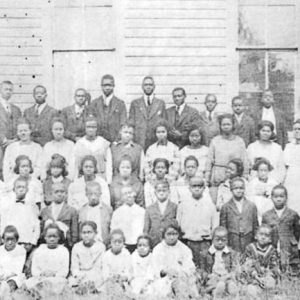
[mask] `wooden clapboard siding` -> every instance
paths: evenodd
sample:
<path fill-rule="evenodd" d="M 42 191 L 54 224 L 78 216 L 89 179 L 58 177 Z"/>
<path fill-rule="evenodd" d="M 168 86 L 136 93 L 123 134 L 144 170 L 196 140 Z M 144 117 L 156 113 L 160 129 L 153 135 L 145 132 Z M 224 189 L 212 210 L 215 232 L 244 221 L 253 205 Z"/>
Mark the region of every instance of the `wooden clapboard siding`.
<path fill-rule="evenodd" d="M 206 93 L 215 93 L 218 97 L 220 102 L 225 102 L 227 74 L 226 66 L 227 58 L 226 46 L 227 30 L 227 0 L 147 0 L 125 0 L 124 11 L 124 58 L 125 70 L 124 75 L 126 95 L 129 100 L 141 94 L 141 82 L 144 75 L 152 75 L 156 82 L 156 94 L 164 99 L 169 105 L 172 101 L 171 96 L 172 89 L 177 86 L 182 86 L 186 88 L 189 103 L 197 106 L 204 101 Z"/>

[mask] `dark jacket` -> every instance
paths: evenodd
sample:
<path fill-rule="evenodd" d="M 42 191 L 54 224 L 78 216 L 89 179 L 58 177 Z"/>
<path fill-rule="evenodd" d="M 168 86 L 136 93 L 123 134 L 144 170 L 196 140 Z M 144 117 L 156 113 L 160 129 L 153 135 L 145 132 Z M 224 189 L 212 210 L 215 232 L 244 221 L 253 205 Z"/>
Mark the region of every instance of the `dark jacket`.
<path fill-rule="evenodd" d="M 234 119 L 234 128 L 235 126 L 234 134 L 238 135 L 239 136 L 244 140 L 246 147 L 251 143 L 253 143 L 256 139 L 256 131 L 254 121 L 252 118 L 244 113 L 242 117 L 241 122 L 239 123 L 236 118 L 235 115 L 233 115 Z"/>

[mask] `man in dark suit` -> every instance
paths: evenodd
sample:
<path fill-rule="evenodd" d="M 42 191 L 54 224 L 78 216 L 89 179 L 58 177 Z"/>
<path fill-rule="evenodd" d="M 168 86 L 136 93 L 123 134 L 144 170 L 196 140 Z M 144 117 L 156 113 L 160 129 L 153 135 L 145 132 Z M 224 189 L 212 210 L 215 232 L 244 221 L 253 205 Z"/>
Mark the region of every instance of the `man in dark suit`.
<path fill-rule="evenodd" d="M 85 135 L 85 120 L 87 116 L 87 111 L 86 104 L 87 94 L 86 90 L 82 88 L 77 88 L 74 96 L 75 102 L 73 105 L 66 107 L 62 110 L 61 115 L 64 121 L 65 125 L 65 137 L 76 142 L 77 140 Z"/>
<path fill-rule="evenodd" d="M 97 119 L 98 123 L 98 134 L 111 142 L 117 141 L 121 125 L 125 123 L 127 119 L 127 115 L 125 103 L 121 100 L 114 96 L 114 90 L 115 84 L 114 77 L 110 75 L 104 75 L 101 80 L 101 84 L 103 95 L 93 100 L 88 108 L 89 113 L 94 115 Z"/>
<path fill-rule="evenodd" d="M 153 77 L 148 76 L 143 79 L 142 87 L 144 94 L 142 97 L 132 101 L 130 107 L 129 117 L 130 121 L 134 124 L 135 128 L 135 139 L 136 143 L 140 144 L 145 150 L 152 144 L 156 141 L 155 128 L 157 123 L 162 119 L 166 119 L 166 109 L 164 101 L 159 99 L 155 97 L 154 93 L 155 87 L 155 83 Z"/>
<path fill-rule="evenodd" d="M 188 144 L 188 134 L 190 130 L 192 125 L 198 125 L 200 128 L 200 117 L 199 113 L 196 109 L 191 107 L 185 103 L 186 93 L 184 89 L 180 87 L 174 89 L 172 93 L 173 99 L 175 105 L 167 109 L 167 120 L 170 126 L 169 139 L 179 147 L 181 148 Z"/>
<path fill-rule="evenodd" d="M 266 89 L 263 93 L 260 103 L 261 105 L 253 114 L 253 118 L 255 122 L 256 129 L 261 120 L 268 120 L 274 124 L 276 137 L 275 137 L 274 141 L 281 145 L 283 149 L 288 141 L 287 130 L 285 125 L 286 121 L 284 116 L 281 111 L 274 106 L 274 97 L 272 91 Z M 258 134 L 258 129 L 257 132 Z"/>
<path fill-rule="evenodd" d="M 255 127 L 254 120 L 249 116 L 244 113 L 244 104 L 243 99 L 239 96 L 237 96 L 232 99 L 232 106 L 234 121 L 234 133 L 239 136 L 244 140 L 246 147 L 251 143 L 252 143 L 256 140 L 255 133 Z"/>
<path fill-rule="evenodd" d="M 201 112 L 200 111 L 201 125 L 205 133 L 205 138 L 206 146 L 209 146 L 211 139 L 216 136 L 220 133 L 219 127 L 219 123 L 218 119 L 219 115 L 215 110 L 215 109 L 217 105 L 217 97 L 213 94 L 209 94 L 205 97 L 205 101 L 204 103 L 206 108 L 205 111 Z"/>
<path fill-rule="evenodd" d="M 58 111 L 46 103 L 47 91 L 45 87 L 41 85 L 37 85 L 33 91 L 33 96 L 35 100 L 35 104 L 29 108 L 24 111 L 24 117 L 30 121 L 32 128 L 32 134 L 33 140 L 43 146 L 52 139 L 52 134 L 51 129 L 52 121 L 54 117 L 58 116 Z"/>

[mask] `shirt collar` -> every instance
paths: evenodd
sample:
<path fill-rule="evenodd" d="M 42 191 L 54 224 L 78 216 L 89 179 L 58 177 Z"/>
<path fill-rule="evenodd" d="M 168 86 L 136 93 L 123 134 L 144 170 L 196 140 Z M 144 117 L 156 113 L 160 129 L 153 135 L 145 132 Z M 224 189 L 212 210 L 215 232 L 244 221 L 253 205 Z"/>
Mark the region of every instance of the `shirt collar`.
<path fill-rule="evenodd" d="M 39 113 L 41 113 L 47 104 L 46 102 L 42 104 L 37 104 L 36 102 L 35 107 L 36 108 L 37 108 Z"/>
<path fill-rule="evenodd" d="M 221 252 L 227 254 L 230 253 L 230 249 L 226 246 L 221 250 L 217 250 L 214 246 L 215 245 L 211 245 L 208 251 L 209 251 L 209 253 L 213 255 L 218 251 L 223 251 Z"/>
<path fill-rule="evenodd" d="M 75 111 L 76 113 L 79 112 L 81 113 L 84 109 L 85 107 L 85 105 L 79 106 L 76 102 L 75 104 Z"/>
<path fill-rule="evenodd" d="M 210 114 L 213 119 L 214 114 L 214 110 L 210 112 L 207 110 L 205 110 L 206 117 L 207 117 L 208 119 Z"/>
<path fill-rule="evenodd" d="M 168 140 L 164 141 L 166 142 L 157 142 L 156 144 L 157 148 L 159 146 L 167 146 L 168 144 Z"/>
<path fill-rule="evenodd" d="M 154 98 L 154 94 L 150 94 L 152 95 L 148 96 L 144 94 L 144 96 L 143 97 L 146 104 L 147 105 L 148 105 L 147 103 L 148 99 L 149 96 L 150 99 L 151 105 L 152 103 Z"/>
<path fill-rule="evenodd" d="M 186 103 L 183 103 L 183 104 L 179 106 L 179 110 L 178 111 L 179 115 L 181 115 L 186 105 Z M 177 110 L 177 105 L 176 108 Z"/>
<path fill-rule="evenodd" d="M 241 115 L 234 114 L 234 115 L 237 120 L 241 120 L 244 114 L 244 113 L 239 114 Z"/>
<path fill-rule="evenodd" d="M 3 106 L 5 110 L 8 110 L 9 109 L 9 105 L 10 105 L 7 100 L 3 99 L 4 98 L 0 97 L 0 102 L 2 106 Z"/>
<path fill-rule="evenodd" d="M 114 96 L 114 93 L 113 93 L 107 97 L 103 94 L 103 98 L 104 102 L 107 106 L 109 105 L 111 101 Z"/>

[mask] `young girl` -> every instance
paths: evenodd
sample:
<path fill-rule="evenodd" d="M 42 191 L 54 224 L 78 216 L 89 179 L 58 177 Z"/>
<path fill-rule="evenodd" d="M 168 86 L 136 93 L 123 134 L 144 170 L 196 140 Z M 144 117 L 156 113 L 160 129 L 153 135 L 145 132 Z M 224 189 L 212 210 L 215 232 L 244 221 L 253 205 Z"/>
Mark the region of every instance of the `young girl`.
<path fill-rule="evenodd" d="M 5 182 L 9 182 L 14 176 L 13 171 L 15 164 L 16 158 L 20 155 L 27 155 L 32 162 L 33 169 L 34 171 L 32 175 L 35 178 L 39 178 L 41 171 L 42 147 L 36 143 L 31 140 L 31 126 L 29 121 L 22 118 L 18 120 L 17 133 L 19 140 L 7 146 L 4 156 L 3 161 L 3 177 Z"/>
<path fill-rule="evenodd" d="M 205 146 L 203 142 L 203 134 L 204 134 L 201 130 L 197 125 L 193 125 L 190 130 L 188 134 L 188 137 L 190 145 L 188 145 L 182 148 L 179 153 L 180 155 L 180 161 L 181 161 L 180 165 L 181 173 L 184 173 L 184 163 L 185 159 L 189 156 L 194 156 L 197 158 L 199 166 L 198 168 L 197 175 L 203 177 L 205 172 L 205 166 L 208 153 L 208 147 Z"/>
<path fill-rule="evenodd" d="M 148 207 L 154 203 L 156 202 L 155 187 L 156 183 L 165 179 L 167 179 L 169 171 L 169 161 L 166 159 L 162 158 L 158 158 L 154 160 L 153 165 L 153 169 L 152 171 L 154 176 L 152 176 L 151 180 L 145 182 L 144 186 L 145 200 L 145 206 Z M 177 204 L 178 202 L 178 195 L 177 191 L 176 186 L 172 186 L 170 189 L 170 197 L 171 201 Z"/>
<path fill-rule="evenodd" d="M 154 273 L 152 265 L 151 242 L 151 238 L 147 235 L 140 235 L 137 240 L 137 249 L 133 252 L 131 256 L 132 272 L 132 277 L 131 284 L 132 292 L 136 294 L 151 294 L 151 283 L 154 279 Z"/>
<path fill-rule="evenodd" d="M 58 294 L 62 292 L 62 290 L 66 283 L 66 278 L 69 272 L 69 251 L 64 246 L 59 244 L 60 236 L 60 230 L 57 225 L 52 223 L 47 226 L 44 231 L 44 237 L 47 244 L 42 244 L 33 252 L 31 271 L 32 277 L 26 281 L 26 285 L 28 289 L 38 289 L 38 285 L 41 283 L 48 283 L 51 287 L 51 291 Z"/>
<path fill-rule="evenodd" d="M 143 207 L 145 206 L 144 199 L 144 192 L 143 185 L 137 178 L 137 177 L 132 174 L 132 164 L 130 156 L 125 156 L 121 158 L 118 170 L 118 174 L 114 177 L 110 186 L 111 201 L 113 209 L 117 209 L 119 207 L 123 204 L 121 198 L 121 191 L 124 186 L 131 186 L 136 194 L 136 203 Z"/>
<path fill-rule="evenodd" d="M 110 142 L 100 136 L 97 136 L 97 121 L 92 115 L 86 119 L 85 128 L 86 133 L 84 137 L 80 138 L 75 145 L 75 161 L 76 171 L 81 164 L 82 159 L 87 155 L 91 155 L 95 157 L 97 164 L 97 173 L 103 177 L 109 184 L 112 179 L 112 157 L 110 147 Z"/>
<path fill-rule="evenodd" d="M 170 169 L 169 175 L 173 178 L 177 178 L 180 167 L 180 162 L 179 151 L 178 146 L 167 140 L 168 132 L 168 123 L 163 120 L 157 124 L 155 130 L 156 134 L 157 142 L 153 144 L 147 149 L 145 157 L 145 167 L 146 181 L 151 173 L 153 167 L 153 163 L 155 159 L 159 158 L 163 158 L 169 161 Z"/>
<path fill-rule="evenodd" d="M 67 177 L 68 173 L 65 158 L 59 154 L 53 154 L 47 171 L 47 177 L 43 184 L 44 197 L 44 201 L 46 205 L 50 205 L 52 201 L 52 186 L 54 183 L 61 182 L 68 188 L 71 182 Z"/>
<path fill-rule="evenodd" d="M 221 183 L 218 189 L 218 193 L 216 207 L 218 211 L 220 211 L 222 206 L 229 201 L 232 197 L 232 193 L 230 189 L 230 182 L 233 178 L 238 177 L 242 177 L 244 170 L 244 168 L 242 160 L 238 159 L 233 159 L 228 163 L 226 173 L 227 180 L 226 178 L 225 182 Z M 245 179 L 245 183 L 246 185 L 246 181 Z"/>
<path fill-rule="evenodd" d="M 49 174 L 46 172 L 49 170 L 49 166 L 48 166 L 51 161 L 54 154 L 59 154 L 66 159 L 66 165 L 68 173 L 68 178 L 72 180 L 74 177 L 75 160 L 74 153 L 74 148 L 75 146 L 73 142 L 69 140 L 64 137 L 65 129 L 65 125 L 62 119 L 55 117 L 51 123 L 51 129 L 53 138 L 50 142 L 46 143 L 43 149 L 43 159 L 41 179 L 45 179 Z"/>
<path fill-rule="evenodd" d="M 274 169 L 270 163 L 267 159 L 262 158 L 257 160 L 253 167 L 253 170 L 256 171 L 256 176 L 249 182 L 248 189 L 249 199 L 257 205 L 259 223 L 261 222 L 262 216 L 265 212 L 273 208 L 273 203 L 271 199 L 271 192 L 274 186 L 278 184 L 273 178 L 268 175 Z"/>
<path fill-rule="evenodd" d="M 91 181 L 95 181 L 99 183 L 101 187 L 102 194 L 101 198 L 104 203 L 110 207 L 111 207 L 111 202 L 109 188 L 107 182 L 98 174 L 97 167 L 97 162 L 95 157 L 91 155 L 86 155 L 81 161 L 79 169 L 79 176 L 81 177 L 75 179 L 73 183 L 70 184 L 69 189 L 69 195 L 68 202 L 70 205 L 78 210 L 84 206 L 88 201 L 85 191 L 86 187 L 86 183 Z"/>
<path fill-rule="evenodd" d="M 95 240 L 97 232 L 97 226 L 95 222 L 90 221 L 86 221 L 81 224 L 80 229 L 80 233 L 82 241 L 75 244 L 72 250 L 71 269 L 72 276 L 69 280 L 71 286 L 79 286 L 87 282 L 93 282 L 95 287 L 99 286 L 102 282 L 101 271 L 101 260 L 102 256 L 105 251 L 105 247 L 103 243 Z"/>

